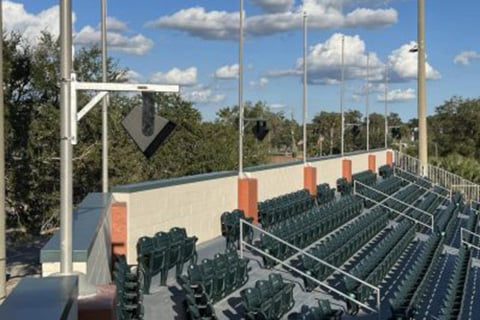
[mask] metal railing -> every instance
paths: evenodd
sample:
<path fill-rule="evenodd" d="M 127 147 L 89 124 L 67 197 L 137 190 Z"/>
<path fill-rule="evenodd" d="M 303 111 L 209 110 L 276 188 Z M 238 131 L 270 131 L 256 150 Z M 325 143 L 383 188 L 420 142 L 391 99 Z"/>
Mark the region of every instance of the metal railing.
<path fill-rule="evenodd" d="M 427 176 L 430 181 L 435 184 L 441 185 L 450 191 L 457 191 L 461 192 L 466 200 L 480 200 L 480 187 L 479 185 L 460 176 L 437 166 L 428 163 L 427 168 Z M 396 167 L 413 174 L 420 176 L 419 172 L 420 168 L 420 160 L 416 158 L 397 151 L 395 151 L 395 165 Z"/>
<path fill-rule="evenodd" d="M 467 246 L 472 247 L 478 250 L 480 250 L 480 247 L 471 242 L 470 242 L 465 239 L 464 238 L 464 233 L 470 234 L 478 239 L 480 239 L 480 235 L 462 227 L 461 230 L 461 242 L 462 244 L 466 244 Z"/>
<path fill-rule="evenodd" d="M 378 312 L 378 319 L 381 319 L 381 301 L 380 288 L 369 283 L 315 256 L 303 249 L 299 248 L 280 238 L 252 224 L 245 220 L 240 219 L 240 257 L 243 259 L 245 247 L 255 251 L 275 261 L 285 267 L 316 283 L 320 286 L 335 293 L 356 304 L 361 307 L 373 312 Z M 320 263 L 340 273 L 345 276 L 354 280 L 370 288 L 376 292 L 376 297 L 377 309 L 373 308 L 369 305 L 362 302 L 349 295 L 311 276 L 288 263 L 275 257 L 261 249 L 254 246 L 243 240 L 243 233 L 244 225 L 249 226 L 269 237 L 287 246 L 295 251 L 315 260 Z"/>
<path fill-rule="evenodd" d="M 415 175 L 407 171 L 401 169 L 397 167 L 394 171 L 394 176 L 404 181 L 411 182 L 413 181 L 411 181 L 397 174 L 396 175 L 396 170 L 401 171 L 405 173 L 413 176 L 417 178 L 428 182 L 431 183 L 429 180 Z M 429 188 L 418 184 L 415 185 L 420 188 L 436 195 L 444 199 L 448 200 L 449 196 L 444 195 L 437 192 L 432 188 Z M 438 184 L 432 184 L 436 187 L 438 187 L 448 192 L 451 197 L 451 190 L 448 189 Z"/>
<path fill-rule="evenodd" d="M 420 224 L 429 228 L 432 230 L 434 229 L 434 215 L 428 212 L 418 208 L 412 205 L 398 199 L 393 196 L 395 195 L 389 195 L 369 186 L 354 180 L 354 194 L 362 197 L 369 201 L 374 202 L 377 206 L 381 206 L 390 210 L 411 220 L 418 224 Z M 430 219 L 431 223 L 430 225 L 408 215 L 398 210 L 392 208 L 384 204 L 388 200 L 394 200 L 401 204 L 402 204 L 422 214 L 427 215 Z M 357 184 L 361 185 L 363 188 L 367 188 L 376 192 L 381 195 L 387 197 L 381 201 L 378 201 L 358 192 L 357 191 Z"/>

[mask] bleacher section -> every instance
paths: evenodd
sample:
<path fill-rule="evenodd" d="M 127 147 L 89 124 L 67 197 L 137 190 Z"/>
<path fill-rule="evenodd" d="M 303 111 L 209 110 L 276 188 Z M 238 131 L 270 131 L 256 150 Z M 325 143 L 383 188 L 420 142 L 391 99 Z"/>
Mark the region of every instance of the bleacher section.
<path fill-rule="evenodd" d="M 480 306 L 480 296 L 477 291 L 480 286 L 480 252 L 471 245 L 478 246 L 480 240 L 466 232 L 462 238 L 462 229 L 479 233 L 478 218 L 479 203 L 466 203 L 460 193 L 450 194 L 446 189 L 427 180 L 388 166 L 381 166 L 379 173 L 364 171 L 352 176 L 352 183 L 341 177 L 337 182 L 337 191 L 326 184 L 317 185 L 317 195 L 313 198 L 305 189 L 259 203 L 259 229 L 239 210 L 224 213 L 221 218 L 222 234 L 220 249 L 197 261 L 196 238 L 187 236 L 185 231 L 175 227 L 168 233 L 159 232 L 153 237 L 141 237 L 137 243 L 139 276 L 121 272 L 117 279 L 124 279 L 128 286 L 131 277 L 148 297 L 152 276 L 160 274 L 160 283 L 173 292 L 180 290 L 183 301 L 184 313 L 176 311 L 188 319 L 335 319 L 376 318 L 380 311 L 380 319 L 473 319 Z M 125 286 L 118 283 L 121 312 L 141 316 L 143 308 L 140 296 L 137 308 L 132 307 Z M 176 267 L 176 282 L 168 277 L 168 269 Z M 246 236 L 240 240 L 240 223 Z M 188 271 L 183 272 L 184 262 L 189 262 Z M 265 252 L 275 260 L 261 253 Z"/>

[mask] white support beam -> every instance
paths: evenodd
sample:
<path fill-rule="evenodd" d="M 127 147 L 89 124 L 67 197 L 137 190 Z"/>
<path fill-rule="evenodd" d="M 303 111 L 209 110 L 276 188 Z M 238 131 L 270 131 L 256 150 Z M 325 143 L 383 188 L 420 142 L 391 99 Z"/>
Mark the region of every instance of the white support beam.
<path fill-rule="evenodd" d="M 79 121 L 98 103 L 109 93 L 107 91 L 103 91 L 99 93 L 94 97 L 77 113 L 76 114 L 76 120 Z"/>
<path fill-rule="evenodd" d="M 96 83 L 92 82 L 92 83 L 72 81 L 72 89 L 76 90 L 93 91 L 121 91 L 142 92 L 146 91 L 153 92 L 174 93 L 178 93 L 180 90 L 178 85 L 167 85 L 145 84 L 119 83 L 104 83 L 100 82 Z"/>

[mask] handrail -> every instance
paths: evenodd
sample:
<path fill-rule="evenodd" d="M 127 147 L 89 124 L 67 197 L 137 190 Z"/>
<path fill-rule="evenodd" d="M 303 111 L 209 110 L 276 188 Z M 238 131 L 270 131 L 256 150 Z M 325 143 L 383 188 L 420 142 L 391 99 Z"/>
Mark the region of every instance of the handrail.
<path fill-rule="evenodd" d="M 445 199 L 449 199 L 449 197 L 439 193 L 435 191 L 431 188 L 428 188 L 418 184 L 415 185 L 419 187 L 420 188 L 429 191 L 429 192 L 441 197 Z M 411 181 L 394 173 L 394 176 L 401 179 L 405 181 L 411 182 Z M 442 186 L 437 184 L 434 184 L 434 186 L 437 186 L 445 190 L 446 191 L 451 192 L 451 190 L 449 190 Z M 399 168 L 397 168 L 400 170 L 403 170 Z M 405 172 L 409 174 L 411 173 L 407 172 Z"/>
<path fill-rule="evenodd" d="M 452 184 L 451 187 L 450 191 L 450 195 L 453 196 L 455 186 L 456 187 L 464 187 L 476 189 L 478 195 L 478 191 L 480 187 L 479 185 L 471 184 Z"/>
<path fill-rule="evenodd" d="M 461 233 L 461 242 L 462 244 L 466 244 L 467 246 L 472 247 L 478 250 L 480 250 L 480 247 L 476 245 L 471 242 L 469 242 L 465 240 L 463 235 L 464 233 L 465 232 L 476 237 L 480 239 L 480 235 L 469 230 L 463 227 L 462 226 L 460 231 Z"/>
<path fill-rule="evenodd" d="M 343 297 L 355 303 L 360 306 L 373 312 L 378 312 L 378 318 L 381 319 L 381 305 L 380 288 L 352 275 L 341 269 L 313 255 L 302 249 L 297 247 L 265 230 L 242 219 L 240 219 L 240 257 L 243 258 L 243 252 L 245 246 L 259 253 L 260 253 L 273 260 L 285 267 L 292 270 L 305 277 L 315 282 L 319 285 L 330 290 Z M 249 226 L 287 246 L 298 252 L 303 254 L 336 271 L 376 291 L 377 301 L 377 310 L 341 291 L 329 285 L 324 283 L 289 264 L 250 244 L 243 240 L 243 226 L 244 224 Z"/>
<path fill-rule="evenodd" d="M 431 228 L 433 231 L 434 221 L 434 215 L 424 210 L 418 208 L 412 205 L 398 199 L 392 196 L 382 192 L 378 190 L 360 182 L 356 181 L 354 181 L 354 193 L 365 197 L 368 197 L 357 192 L 356 191 L 356 184 L 360 184 L 364 187 L 374 191 L 388 198 L 385 199 L 381 201 L 385 201 L 389 199 L 392 199 L 402 204 L 423 214 L 430 216 L 432 223 L 431 227 L 419 221 L 412 217 L 409 217 L 418 222 L 426 226 Z M 370 199 L 367 199 L 377 203 L 378 201 Z M 398 211 L 389 207 L 388 208 L 395 211 Z"/>
<path fill-rule="evenodd" d="M 433 183 L 434 185 L 439 187 L 446 191 L 450 192 L 450 189 L 447 188 L 439 184 L 435 183 L 431 180 L 427 178 L 420 176 L 417 175 L 408 171 L 397 166 L 395 166 L 395 169 L 410 175 L 416 178 L 426 182 Z M 401 178 L 405 180 L 409 180 L 397 175 L 394 169 L 394 176 Z"/>

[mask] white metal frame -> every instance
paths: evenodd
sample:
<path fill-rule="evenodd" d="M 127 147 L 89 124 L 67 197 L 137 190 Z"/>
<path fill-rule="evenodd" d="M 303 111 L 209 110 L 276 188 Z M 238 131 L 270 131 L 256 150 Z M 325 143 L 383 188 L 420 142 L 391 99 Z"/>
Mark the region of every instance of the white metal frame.
<path fill-rule="evenodd" d="M 71 74 L 71 110 L 70 114 L 71 118 L 70 120 L 71 124 L 71 142 L 73 145 L 77 144 L 77 124 L 86 114 L 106 96 L 112 91 L 119 92 L 154 92 L 173 93 L 177 93 L 181 90 L 178 85 L 168 85 L 146 84 L 118 83 L 106 83 L 100 82 L 96 83 L 92 82 L 77 82 L 75 74 Z M 99 91 L 80 111 L 77 111 L 77 91 Z"/>
<path fill-rule="evenodd" d="M 403 216 L 417 223 L 425 226 L 433 230 L 434 228 L 434 215 L 428 212 L 418 208 L 412 205 L 402 201 L 394 197 L 394 195 L 389 195 L 369 186 L 359 182 L 355 180 L 354 183 L 354 194 L 362 197 L 368 200 L 373 202 L 377 205 L 379 205 Z M 406 214 L 390 207 L 384 204 L 385 200 L 386 201 L 390 199 L 394 200 L 414 210 L 430 217 L 431 225 L 429 225 Z M 376 192 L 386 197 L 386 198 L 379 202 L 371 198 L 356 191 L 357 185 L 358 183 L 363 187 L 367 188 Z"/>
<path fill-rule="evenodd" d="M 327 262 L 309 253 L 305 250 L 301 249 L 270 233 L 252 224 L 245 220 L 240 219 L 240 257 L 243 259 L 245 247 L 253 250 L 275 261 L 285 267 L 292 270 L 301 275 L 315 282 L 319 285 L 338 294 L 343 297 L 364 308 L 373 312 L 378 312 L 378 318 L 381 319 L 381 297 L 380 288 L 373 285 L 361 279 L 354 276 L 339 268 L 334 266 Z M 297 252 L 307 256 L 332 269 L 374 290 L 376 293 L 377 310 L 368 305 L 331 286 L 316 279 L 300 270 L 285 262 L 250 244 L 243 240 L 243 232 L 244 224 L 249 226 L 291 248 Z"/>
<path fill-rule="evenodd" d="M 480 239 L 480 235 L 462 227 L 461 230 L 461 242 L 462 244 L 466 244 L 467 246 L 472 247 L 478 250 L 480 250 L 480 247 L 472 243 L 465 240 L 464 237 L 464 233 L 468 233 L 468 234 L 472 235 L 477 238 Z"/>

